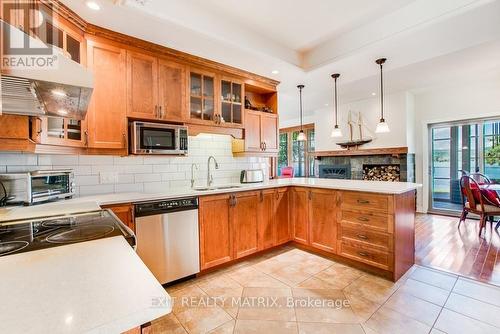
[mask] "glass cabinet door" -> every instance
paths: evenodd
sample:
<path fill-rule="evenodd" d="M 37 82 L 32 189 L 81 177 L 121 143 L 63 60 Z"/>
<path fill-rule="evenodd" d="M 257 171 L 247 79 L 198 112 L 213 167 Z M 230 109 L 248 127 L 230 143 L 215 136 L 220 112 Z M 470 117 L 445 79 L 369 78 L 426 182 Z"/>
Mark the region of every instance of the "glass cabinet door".
<path fill-rule="evenodd" d="M 84 134 L 83 136 L 84 128 L 83 121 L 79 120 L 60 118 L 62 117 L 47 117 L 42 123 L 46 124 L 43 126 L 42 135 L 43 136 L 42 143 L 46 144 L 70 146 L 75 147 L 81 147 L 87 145 L 84 141 Z"/>
<path fill-rule="evenodd" d="M 242 112 L 243 114 L 242 105 L 242 84 L 237 82 L 233 82 L 228 80 L 221 80 L 221 115 L 225 123 L 242 124 Z"/>
<path fill-rule="evenodd" d="M 214 114 L 215 110 L 214 105 L 214 77 L 207 75 L 191 72 L 190 75 L 190 116 L 192 119 L 205 120 L 210 121 L 214 119 Z"/>

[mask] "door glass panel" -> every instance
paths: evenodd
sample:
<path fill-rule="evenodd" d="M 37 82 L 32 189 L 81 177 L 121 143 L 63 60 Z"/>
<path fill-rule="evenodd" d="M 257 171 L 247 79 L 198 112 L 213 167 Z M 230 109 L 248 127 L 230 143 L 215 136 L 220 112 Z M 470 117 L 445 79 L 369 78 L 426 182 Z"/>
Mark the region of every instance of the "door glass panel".
<path fill-rule="evenodd" d="M 242 122 L 242 105 L 240 104 L 233 104 L 233 123 L 236 123 L 241 124 Z"/>
<path fill-rule="evenodd" d="M 67 51 L 73 61 L 80 63 L 80 42 L 71 36 L 67 34 L 66 36 Z"/>
<path fill-rule="evenodd" d="M 82 138 L 82 126 L 81 122 L 82 121 L 69 119 L 68 121 L 67 119 L 67 137 L 68 139 L 80 141 Z"/>
<path fill-rule="evenodd" d="M 230 103 L 222 102 L 222 118 L 227 122 L 231 122 L 232 117 L 231 116 L 231 105 Z"/>
<path fill-rule="evenodd" d="M 214 115 L 214 105 L 213 100 L 208 99 L 204 99 L 203 102 L 203 119 L 206 120 L 212 120 Z"/>
<path fill-rule="evenodd" d="M 214 96 L 214 82 L 213 78 L 207 76 L 203 76 L 203 96 L 205 97 L 209 97 L 213 98 Z"/>
<path fill-rule="evenodd" d="M 191 118 L 201 119 L 202 117 L 201 102 L 201 98 L 191 96 L 190 101 L 190 112 Z"/>
<path fill-rule="evenodd" d="M 484 144 L 483 142 L 484 150 L 484 173 L 491 179 L 496 182 L 500 181 L 500 122 L 486 122 L 484 125 Z"/>
<path fill-rule="evenodd" d="M 231 102 L 232 100 L 231 83 L 228 81 L 221 80 L 221 98 L 223 103 L 226 102 Z"/>
<path fill-rule="evenodd" d="M 191 91 L 191 95 L 194 96 L 200 96 L 202 95 L 201 80 L 201 75 L 195 73 L 191 73 L 191 81 L 190 79 L 191 85 L 190 89 Z"/>
<path fill-rule="evenodd" d="M 232 86 L 232 92 L 233 96 L 232 97 L 232 101 L 236 103 L 241 103 L 242 99 L 241 96 L 241 92 L 242 88 L 241 84 L 235 83 L 233 83 Z"/>
<path fill-rule="evenodd" d="M 64 118 L 48 117 L 47 120 L 47 136 L 53 138 L 64 138 Z"/>

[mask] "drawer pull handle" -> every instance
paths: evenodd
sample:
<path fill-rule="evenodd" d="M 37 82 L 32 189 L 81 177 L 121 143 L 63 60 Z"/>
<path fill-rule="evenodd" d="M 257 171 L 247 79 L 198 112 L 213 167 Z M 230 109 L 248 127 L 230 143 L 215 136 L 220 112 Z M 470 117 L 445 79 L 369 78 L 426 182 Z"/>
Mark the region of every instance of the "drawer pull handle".
<path fill-rule="evenodd" d="M 363 257 L 367 257 L 369 255 L 367 253 L 363 252 L 358 252 L 358 256 L 359 255 Z"/>
<path fill-rule="evenodd" d="M 365 217 L 358 217 L 358 220 L 364 222 L 368 222 L 369 220 L 369 218 Z"/>
<path fill-rule="evenodd" d="M 357 202 L 359 204 L 369 204 L 370 202 L 371 201 L 367 200 L 358 199 Z"/>
<path fill-rule="evenodd" d="M 356 236 L 360 239 L 366 240 L 369 238 L 365 235 L 359 234 Z"/>

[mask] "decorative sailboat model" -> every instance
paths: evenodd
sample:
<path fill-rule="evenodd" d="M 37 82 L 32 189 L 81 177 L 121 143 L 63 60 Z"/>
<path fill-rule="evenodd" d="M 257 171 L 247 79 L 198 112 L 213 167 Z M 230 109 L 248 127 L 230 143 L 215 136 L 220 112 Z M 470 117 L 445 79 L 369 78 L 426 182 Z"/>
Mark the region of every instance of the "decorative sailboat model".
<path fill-rule="evenodd" d="M 352 121 L 352 113 L 353 112 L 349 111 L 348 117 L 349 137 L 349 141 L 341 142 L 336 143 L 343 148 L 350 149 L 356 149 L 360 146 L 367 143 L 371 142 L 372 138 L 367 137 L 363 139 L 363 126 L 369 131 L 369 130 L 362 122 L 361 113 L 357 113 L 357 122 Z M 358 129 L 359 133 L 359 137 L 356 139 L 354 139 L 354 129 L 355 125 Z"/>

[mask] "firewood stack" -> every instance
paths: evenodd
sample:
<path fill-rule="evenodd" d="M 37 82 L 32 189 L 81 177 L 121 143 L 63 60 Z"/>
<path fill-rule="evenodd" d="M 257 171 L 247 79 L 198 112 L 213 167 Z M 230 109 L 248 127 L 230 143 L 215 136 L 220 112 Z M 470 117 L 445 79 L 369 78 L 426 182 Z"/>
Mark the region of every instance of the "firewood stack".
<path fill-rule="evenodd" d="M 378 166 L 365 166 L 363 169 L 363 180 L 379 181 L 383 181 L 396 182 L 400 181 L 400 167 L 392 165 L 382 165 Z"/>

